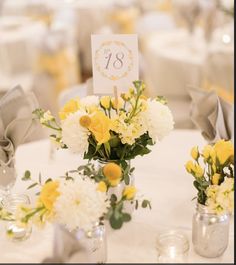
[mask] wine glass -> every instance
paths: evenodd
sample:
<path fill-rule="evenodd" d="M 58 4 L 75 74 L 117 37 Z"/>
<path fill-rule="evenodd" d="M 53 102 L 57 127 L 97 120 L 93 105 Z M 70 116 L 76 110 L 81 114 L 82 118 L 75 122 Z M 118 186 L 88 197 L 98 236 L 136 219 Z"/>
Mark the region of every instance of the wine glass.
<path fill-rule="evenodd" d="M 16 176 L 15 161 L 15 157 L 13 156 L 7 161 L 9 162 L 4 163 L 4 162 L 0 160 L 0 202 L 6 196 L 10 194 L 10 192 L 16 181 Z"/>
<path fill-rule="evenodd" d="M 173 0 L 173 5 L 177 13 L 185 23 L 190 34 L 191 36 L 194 32 L 196 22 L 201 12 L 201 8 L 199 0 Z"/>

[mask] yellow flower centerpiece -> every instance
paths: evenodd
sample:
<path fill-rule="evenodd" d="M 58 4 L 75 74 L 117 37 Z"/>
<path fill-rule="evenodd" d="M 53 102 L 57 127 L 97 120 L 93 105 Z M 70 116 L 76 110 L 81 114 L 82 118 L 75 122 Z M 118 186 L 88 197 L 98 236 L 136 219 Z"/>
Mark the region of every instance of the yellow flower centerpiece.
<path fill-rule="evenodd" d="M 234 149 L 233 145 L 231 141 L 219 140 L 212 146 L 207 144 L 203 149 L 201 153 L 197 147 L 193 147 L 191 151 L 191 155 L 193 159 L 187 162 L 185 166 L 188 173 L 192 174 L 194 178 L 194 186 L 198 191 L 197 198 L 199 203 L 206 206 L 212 212 L 217 214 L 228 213 L 232 213 L 234 206 Z"/>
<path fill-rule="evenodd" d="M 139 80 L 133 82 L 133 86 L 127 92 L 120 95 L 99 97 L 94 95 L 81 98 L 75 98 L 66 103 L 64 107 L 59 111 L 60 122 L 57 122 L 50 112 L 39 109 L 34 110 L 35 117 L 38 118 L 42 125 L 47 127 L 54 131 L 51 135 L 51 139 L 56 143 L 59 148 L 67 148 L 75 153 L 83 155 L 83 159 L 88 159 L 89 163 L 78 168 L 78 172 L 82 173 L 98 182 L 100 190 L 104 191 L 110 194 L 111 202 L 111 209 L 107 215 L 113 228 L 120 228 L 124 222 L 131 219 L 130 215 L 124 211 L 124 202 L 129 201 L 138 207 L 138 202 L 135 198 L 135 188 L 133 187 L 132 174 L 134 170 L 131 166 L 130 161 L 139 155 L 143 156 L 152 151 L 149 148 L 169 133 L 173 128 L 173 118 L 164 98 L 159 96 L 153 99 L 144 97 L 145 84 Z M 141 206 L 145 207 L 150 206 L 149 201 L 144 200 Z M 123 190 L 117 194 L 114 187 L 118 187 Z M 95 166 L 95 160 L 99 164 Z"/>

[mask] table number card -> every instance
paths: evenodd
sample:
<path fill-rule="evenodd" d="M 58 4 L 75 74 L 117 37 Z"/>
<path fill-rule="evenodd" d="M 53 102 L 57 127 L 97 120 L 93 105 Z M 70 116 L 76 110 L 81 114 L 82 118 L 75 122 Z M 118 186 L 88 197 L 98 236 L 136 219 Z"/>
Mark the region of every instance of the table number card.
<path fill-rule="evenodd" d="M 108 35 L 91 35 L 92 51 L 93 75 L 93 90 L 95 94 L 113 94 L 114 88 L 115 87 L 118 89 L 119 93 L 127 91 L 132 84 L 132 80 L 133 81 L 138 79 L 139 66 L 138 68 L 138 49 L 137 34 L 110 34 Z"/>

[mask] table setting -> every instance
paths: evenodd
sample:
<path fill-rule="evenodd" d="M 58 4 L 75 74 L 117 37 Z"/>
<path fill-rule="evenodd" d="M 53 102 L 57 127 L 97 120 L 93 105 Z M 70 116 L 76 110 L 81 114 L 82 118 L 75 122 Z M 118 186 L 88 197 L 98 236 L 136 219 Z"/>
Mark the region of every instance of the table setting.
<path fill-rule="evenodd" d="M 233 45 L 231 3 L 218 1 L 213 6 L 203 0 L 187 2 L 183 0 L 153 0 L 145 5 L 140 1 L 108 2 L 65 1 L 55 2 L 22 1 L 23 6 L 14 6 L 13 1 L 6 2 L 0 6 L 7 16 L 0 17 L 0 32 L 7 26 L 7 34 L 11 34 L 13 40 L 24 31 L 29 33 L 32 21 L 32 35 L 27 35 L 20 41 L 27 47 L 24 51 L 19 49 L 20 42 L 11 42 L 6 38 L 0 38 L 0 71 L 0 81 L 9 78 L 0 96 L 0 263 L 79 263 L 83 264 L 144 263 L 164 264 L 189 263 L 234 263 L 234 113 L 232 61 Z M 31 67 L 25 76 L 34 80 L 29 86 L 15 77 L 14 62 L 18 61 L 17 71 L 24 71 L 24 59 Z M 225 27 L 217 28 L 212 19 L 219 11 L 225 20 Z M 85 66 L 80 59 L 80 48 L 89 50 L 90 57 L 85 60 L 90 65 Z M 172 12 L 176 12 L 185 22 L 185 29 L 175 24 Z M 27 9 L 41 15 L 34 20 L 23 14 Z M 82 19 L 88 20 L 89 16 L 94 18 L 90 25 L 80 28 Z M 202 14 L 207 24 L 198 28 L 197 21 Z M 104 20 L 94 28 L 93 24 L 97 17 L 110 18 Z M 39 22 L 40 18 L 48 15 L 50 9 L 50 21 Z M 10 44 L 14 44 L 17 60 L 10 51 Z M 140 17 L 147 19 L 147 24 L 140 27 Z M 153 20 L 159 22 L 150 29 L 147 25 Z M 135 23 L 139 21 L 139 31 L 135 33 Z M 114 22 L 120 24 L 113 33 Z M 26 51 L 32 53 L 32 57 L 26 56 Z M 39 12 L 32 7 L 40 6 Z M 17 11 L 21 13 L 21 18 L 16 16 Z M 82 31 L 86 36 L 82 42 Z M 92 74 L 88 77 L 88 68 Z"/>

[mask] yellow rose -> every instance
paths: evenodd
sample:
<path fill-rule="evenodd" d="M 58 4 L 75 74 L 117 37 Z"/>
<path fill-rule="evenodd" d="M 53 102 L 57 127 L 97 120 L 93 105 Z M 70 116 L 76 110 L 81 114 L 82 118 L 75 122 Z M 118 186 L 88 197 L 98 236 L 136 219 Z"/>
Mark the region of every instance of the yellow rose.
<path fill-rule="evenodd" d="M 127 200 L 132 200 L 135 196 L 137 190 L 136 189 L 134 186 L 126 186 L 123 191 L 122 195 L 125 197 L 126 197 Z"/>
<path fill-rule="evenodd" d="M 194 160 L 197 160 L 199 158 L 199 154 L 198 147 L 196 146 L 192 148 L 191 151 L 191 155 Z"/>
<path fill-rule="evenodd" d="M 194 167 L 194 164 L 192 160 L 190 160 L 186 163 L 185 167 L 188 173 L 191 173 L 194 169 L 195 165 Z"/>
<path fill-rule="evenodd" d="M 212 184 L 214 185 L 218 185 L 219 184 L 220 174 L 216 173 L 212 176 Z"/>
<path fill-rule="evenodd" d="M 213 149 L 214 148 L 216 155 L 221 165 L 222 165 L 229 159 L 234 156 L 234 149 L 233 145 L 231 141 L 220 140 L 214 145 Z"/>
<path fill-rule="evenodd" d="M 112 125 L 112 121 L 103 113 L 104 112 L 98 111 L 91 117 L 91 123 L 88 128 L 93 134 L 98 143 L 98 145 L 100 145 L 109 141 L 110 137 L 110 130 Z"/>
<path fill-rule="evenodd" d="M 210 145 L 206 145 L 203 150 L 203 153 L 202 154 L 205 160 L 208 160 L 211 156 L 213 149 L 214 148 Z"/>
<path fill-rule="evenodd" d="M 80 107 L 79 103 L 79 99 L 75 100 L 76 99 L 70 99 L 72 100 L 68 101 L 60 111 L 59 114 L 60 119 L 62 120 L 66 119 L 68 115 L 77 111 Z"/>
<path fill-rule="evenodd" d="M 108 180 L 112 187 L 113 186 L 117 186 L 120 182 L 122 175 L 122 171 L 120 166 L 114 163 L 107 163 L 103 168 L 103 173 L 104 175 Z"/>
<path fill-rule="evenodd" d="M 200 178 L 203 177 L 204 173 L 204 171 L 202 167 L 198 164 L 196 164 L 194 168 L 194 173 L 196 178 Z"/>
<path fill-rule="evenodd" d="M 80 125 L 83 127 L 88 128 L 89 127 L 91 123 L 91 118 L 87 115 L 85 115 L 81 117 L 79 123 L 80 121 Z"/>
<path fill-rule="evenodd" d="M 39 201 L 44 205 L 47 210 L 51 211 L 53 210 L 53 206 L 57 198 L 60 194 L 57 189 L 58 189 L 59 185 L 59 182 L 57 181 L 50 181 L 43 185 L 41 192 L 40 191 Z"/>
<path fill-rule="evenodd" d="M 105 182 L 103 181 L 101 181 L 98 183 L 97 190 L 101 192 L 106 192 L 107 191 L 107 187 Z"/>
<path fill-rule="evenodd" d="M 101 106 L 106 109 L 109 109 L 111 105 L 111 100 L 110 96 L 103 96 L 102 98 L 101 96 L 100 102 Z"/>
<path fill-rule="evenodd" d="M 111 99 L 111 101 L 113 109 L 118 109 L 122 108 L 124 104 L 124 100 L 120 97 L 118 97 L 117 103 L 116 100 L 114 97 Z"/>

